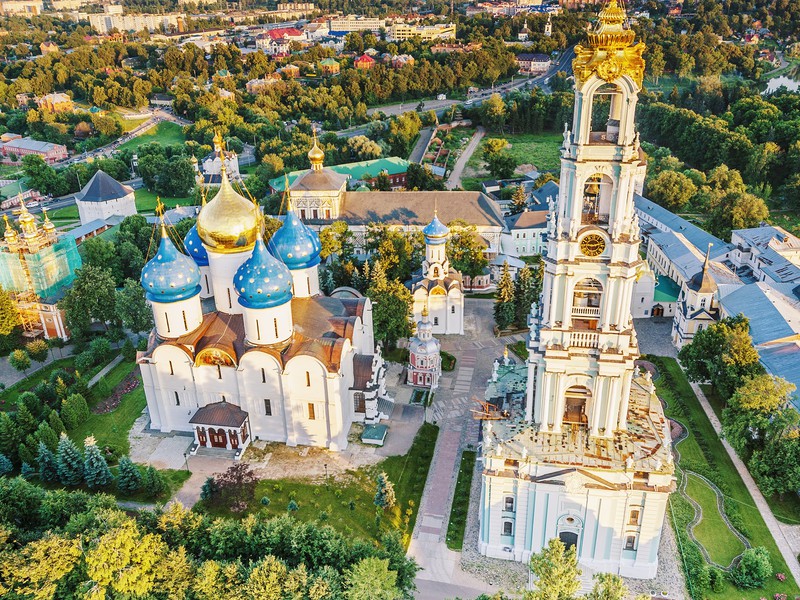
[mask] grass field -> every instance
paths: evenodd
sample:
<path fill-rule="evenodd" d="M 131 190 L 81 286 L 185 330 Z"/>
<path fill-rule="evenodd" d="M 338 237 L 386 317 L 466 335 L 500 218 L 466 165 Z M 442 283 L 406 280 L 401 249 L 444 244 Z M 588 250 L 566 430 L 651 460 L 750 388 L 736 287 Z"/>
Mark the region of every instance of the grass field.
<path fill-rule="evenodd" d="M 91 413 L 89 418 L 78 427 L 69 432 L 69 436 L 81 447 L 86 436 L 93 435 L 100 446 L 109 445 L 116 449 L 119 455 L 127 455 L 130 451 L 128 434 L 134 422 L 141 414 L 146 404 L 144 390 L 141 382 L 134 390 L 123 396 L 118 407 L 108 413 L 102 414 Z M 103 378 L 104 386 L 97 385 L 92 390 L 88 400 L 90 407 L 94 406 L 101 398 L 107 396 L 130 373 L 136 369 L 135 363 L 122 361 Z"/>
<path fill-rule="evenodd" d="M 438 433 L 438 427 L 425 423 L 420 429 L 407 455 L 389 457 L 373 466 L 347 472 L 344 476 L 332 477 L 326 482 L 298 479 L 263 480 L 258 484 L 255 498 L 244 512 L 233 515 L 226 509 L 199 503 L 197 508 L 216 516 L 243 516 L 260 510 L 271 516 L 286 515 L 290 501 L 294 500 L 298 507 L 292 516 L 303 521 L 322 521 L 348 536 L 377 540 L 383 530 L 394 529 L 402 531 L 404 544 L 409 544 Z M 375 494 L 375 476 L 384 471 L 394 486 L 397 504 L 389 510 L 379 512 L 373 501 Z M 269 499 L 268 505 L 261 502 L 264 496 Z"/>
<path fill-rule="evenodd" d="M 164 145 L 183 144 L 186 139 L 181 126 L 175 123 L 164 121 L 153 128 L 119 146 L 118 150 L 129 149 L 134 150 L 143 144 L 154 142 L 158 142 Z"/>
<path fill-rule="evenodd" d="M 452 550 L 460 551 L 462 549 L 470 497 L 470 492 L 476 458 L 476 451 L 464 450 L 462 455 L 448 526 L 446 541 L 447 547 Z"/>
<path fill-rule="evenodd" d="M 5 410 L 9 408 L 13 408 L 17 396 L 24 391 L 31 391 L 41 382 L 49 379 L 52 372 L 61 368 L 68 370 L 74 369 L 74 356 L 57 360 L 42 369 L 0 392 L 0 410 Z M 31 366 L 36 367 L 38 363 L 33 362 Z M 58 356 L 59 350 L 55 349 L 56 356 Z"/>
<path fill-rule="evenodd" d="M 141 188 L 135 191 L 136 208 L 139 213 L 153 212 L 155 210 L 157 194 L 144 188 Z M 161 200 L 167 208 L 173 208 L 179 205 L 184 206 L 191 204 L 194 200 L 190 197 L 178 198 L 160 197 Z"/>
<path fill-rule="evenodd" d="M 523 360 L 527 360 L 529 356 L 529 352 L 527 348 L 527 343 L 524 341 L 518 341 L 508 346 L 511 351 Z"/>
<path fill-rule="evenodd" d="M 706 476 L 722 489 L 726 499 L 726 509 L 737 513 L 728 515 L 734 523 L 738 522 L 746 531 L 742 530 L 753 546 L 763 546 L 768 550 L 774 571 L 788 573 L 788 568 L 750 494 L 699 403 L 683 372 L 675 359 L 660 357 L 646 357 L 657 365 L 661 375 L 656 381 L 658 396 L 668 404 L 666 416 L 677 419 L 688 427 L 688 437 L 677 446 L 681 456 L 679 467 L 690 469 Z M 784 583 L 771 577 L 763 588 L 754 590 L 739 590 L 726 581 L 723 590 L 719 592 L 705 592 L 707 598 L 713 599 L 758 600 L 765 597 L 772 598 L 777 593 L 786 593 L 792 597 L 800 592 L 790 576 Z M 709 541 L 710 547 L 706 547 L 710 554 L 725 552 Z"/>
<path fill-rule="evenodd" d="M 560 165 L 560 147 L 563 142 L 563 134 L 557 133 L 544 132 L 539 134 L 489 134 L 484 137 L 476 150 L 468 160 L 462 179 L 462 187 L 466 190 L 476 191 L 480 189 L 480 181 L 491 178 L 486 164 L 481 156 L 486 139 L 502 138 L 507 140 L 510 145 L 507 149 L 518 165 L 532 165 L 539 170 L 557 170 Z"/>
<path fill-rule="evenodd" d="M 696 538 L 707 550 L 711 559 L 717 564 L 727 567 L 745 548 L 741 541 L 732 533 L 721 516 L 717 507 L 717 497 L 714 491 L 706 482 L 695 476 L 689 474 L 686 490 L 689 495 L 703 507 L 703 514 L 701 519 L 694 528 L 694 534 Z"/>

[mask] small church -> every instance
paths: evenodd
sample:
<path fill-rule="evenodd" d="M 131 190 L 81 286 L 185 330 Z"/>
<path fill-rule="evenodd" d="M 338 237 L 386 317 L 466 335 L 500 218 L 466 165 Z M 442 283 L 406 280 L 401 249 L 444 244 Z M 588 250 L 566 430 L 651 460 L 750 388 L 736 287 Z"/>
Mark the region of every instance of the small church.
<path fill-rule="evenodd" d="M 391 414 L 392 402 L 385 389 L 385 363 L 374 341 L 371 301 L 350 289 L 320 294 L 318 269 L 321 249 L 319 236 L 303 223 L 290 204 L 283 225 L 266 241 L 264 237 L 264 221 L 259 207 L 233 189 L 223 162 L 219 192 L 200 210 L 196 224 L 182 241 L 187 253 L 181 252 L 173 231 L 162 221 L 160 246 L 154 258 L 143 268 L 141 280 L 156 323 L 146 350 L 138 355 L 152 428 L 164 432 L 181 431 L 194 433 L 194 451 L 201 447 L 228 449 L 237 459 L 253 439 L 320 447 L 338 451 L 345 450 L 352 422 L 376 423 Z"/>

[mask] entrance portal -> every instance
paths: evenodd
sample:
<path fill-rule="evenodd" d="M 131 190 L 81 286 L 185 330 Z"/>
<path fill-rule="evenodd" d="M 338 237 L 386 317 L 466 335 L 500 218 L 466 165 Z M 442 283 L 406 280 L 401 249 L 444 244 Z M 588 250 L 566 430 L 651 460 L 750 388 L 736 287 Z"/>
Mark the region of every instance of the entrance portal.
<path fill-rule="evenodd" d="M 227 448 L 227 436 L 225 430 L 221 428 L 217 430 L 210 428 L 209 431 L 210 442 L 212 447 L 219 448 Z"/>

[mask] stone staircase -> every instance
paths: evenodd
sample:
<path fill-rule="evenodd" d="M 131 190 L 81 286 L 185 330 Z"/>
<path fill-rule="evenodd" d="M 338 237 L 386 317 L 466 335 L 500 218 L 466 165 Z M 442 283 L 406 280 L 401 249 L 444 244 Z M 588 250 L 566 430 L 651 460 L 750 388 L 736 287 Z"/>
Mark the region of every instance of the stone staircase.
<path fill-rule="evenodd" d="M 223 448 L 212 448 L 199 446 L 194 456 L 202 456 L 221 459 L 234 460 L 236 457 L 238 450 L 227 449 Z"/>
<path fill-rule="evenodd" d="M 395 405 L 394 401 L 389 398 L 380 397 L 382 398 L 378 398 L 377 407 L 378 412 L 380 420 L 386 420 L 390 419 Z"/>

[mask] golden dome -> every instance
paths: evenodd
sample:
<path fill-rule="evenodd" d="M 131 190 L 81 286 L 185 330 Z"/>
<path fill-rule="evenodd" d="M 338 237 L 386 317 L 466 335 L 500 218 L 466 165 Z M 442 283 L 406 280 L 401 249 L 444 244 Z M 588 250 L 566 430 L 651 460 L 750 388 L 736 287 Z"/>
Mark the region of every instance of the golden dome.
<path fill-rule="evenodd" d="M 197 231 L 203 243 L 209 250 L 220 253 L 237 253 L 252 249 L 259 234 L 259 211 L 256 205 L 239 194 L 234 190 L 227 176 L 226 170 L 223 165 L 221 172 L 221 184 L 219 190 L 212 200 L 203 206 L 198 216 L 196 225 Z"/>
<path fill-rule="evenodd" d="M 52 222 L 47 214 L 46 208 L 43 207 L 42 210 L 44 217 L 44 222 L 42 226 L 45 231 L 49 233 L 55 230 L 56 228 Z"/>
<path fill-rule="evenodd" d="M 308 153 L 308 156 L 313 170 L 320 170 L 322 167 L 325 155 L 323 150 L 319 146 L 317 140 L 316 134 L 316 130 L 314 130 L 313 135 L 313 145 L 311 149 Z"/>
<path fill-rule="evenodd" d="M 4 238 L 8 241 L 12 241 L 16 242 L 18 238 L 18 234 L 9 221 L 8 216 L 3 214 L 4 223 L 5 227 L 4 234 Z"/>

